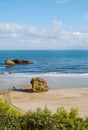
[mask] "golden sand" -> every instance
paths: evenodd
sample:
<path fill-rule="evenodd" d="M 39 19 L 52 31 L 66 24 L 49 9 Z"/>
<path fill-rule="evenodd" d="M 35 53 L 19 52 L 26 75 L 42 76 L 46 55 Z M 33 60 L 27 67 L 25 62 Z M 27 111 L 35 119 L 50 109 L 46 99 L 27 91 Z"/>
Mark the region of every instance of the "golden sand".
<path fill-rule="evenodd" d="M 53 112 L 55 112 L 56 111 L 58 107 L 63 107 L 68 111 L 72 108 L 77 108 L 80 116 L 83 117 L 87 116 L 88 118 L 88 87 L 83 87 L 79 88 L 74 88 L 58 89 L 51 89 L 47 92 L 37 93 L 33 93 L 29 91 L 29 88 L 26 92 L 24 88 L 21 90 L 19 92 L 17 88 L 16 91 L 10 91 L 9 95 L 10 101 L 12 104 L 14 106 L 20 109 L 25 112 L 29 110 L 32 110 L 33 111 L 37 109 L 38 108 L 44 108 L 46 106 Z M 5 93 L 4 95 L 0 95 L 0 98 L 5 99 Z"/>

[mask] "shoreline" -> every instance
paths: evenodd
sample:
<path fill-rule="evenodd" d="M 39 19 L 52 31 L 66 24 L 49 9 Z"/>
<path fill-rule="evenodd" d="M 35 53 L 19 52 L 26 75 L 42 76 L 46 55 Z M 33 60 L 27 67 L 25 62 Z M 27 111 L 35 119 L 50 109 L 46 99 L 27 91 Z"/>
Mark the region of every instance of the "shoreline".
<path fill-rule="evenodd" d="M 62 74 L 55 76 L 57 75 L 33 75 L 29 74 L 25 75 L 24 73 L 24 75 L 18 74 L 19 75 L 13 74 L 11 74 L 3 75 L 1 73 L 0 78 L 0 90 L 7 89 L 10 87 L 17 86 L 21 87 L 23 84 L 31 85 L 30 82 L 33 77 L 40 77 L 46 80 L 48 84 L 49 87 L 52 88 L 74 88 L 84 86 L 88 86 L 88 75 L 86 74 L 80 74 L 82 75 L 78 74 Z"/>
<path fill-rule="evenodd" d="M 28 111 L 29 110 L 35 111 L 38 108 L 42 108 L 43 110 L 46 105 L 51 112 L 55 112 L 56 111 L 58 107 L 63 107 L 68 111 L 70 111 L 71 108 L 75 108 L 78 109 L 78 112 L 81 117 L 88 117 L 88 75 L 81 75 L 74 76 L 76 75 L 67 76 L 68 74 L 63 76 L 55 77 L 54 75 L 52 76 L 40 76 L 38 77 L 44 78 L 47 82 L 49 87 L 49 91 L 48 92 L 36 93 L 32 93 L 30 90 L 30 86 L 31 86 L 30 82 L 32 77 L 35 77 L 32 75 L 28 75 L 28 77 L 26 76 L 22 77 L 20 74 L 17 78 L 17 75 L 14 75 L 10 74 L 8 75 L 4 75 L 4 78 L 1 74 L 0 77 L 0 90 L 3 89 L 4 91 L 2 95 L 0 95 L 0 99 L 2 99 L 6 101 L 23 112 L 24 113 Z M 12 89 L 14 86 L 16 89 L 14 92 Z"/>
<path fill-rule="evenodd" d="M 51 112 L 55 112 L 56 111 L 58 107 L 63 107 L 68 111 L 70 111 L 71 108 L 75 108 L 78 109 L 79 116 L 84 117 L 88 117 L 88 87 L 82 86 L 83 87 L 69 88 L 50 88 L 49 91 L 45 92 L 37 93 L 31 93 L 33 92 L 27 90 L 30 90 L 29 86 L 25 85 L 24 87 L 23 85 L 23 89 L 17 89 L 16 87 L 16 91 L 11 90 L 9 94 L 11 104 L 20 110 L 24 112 L 27 112 L 29 110 L 35 111 L 38 108 L 44 109 L 47 105 L 47 107 Z M 5 101 L 5 95 L 0 95 L 0 99 L 4 99 Z"/>

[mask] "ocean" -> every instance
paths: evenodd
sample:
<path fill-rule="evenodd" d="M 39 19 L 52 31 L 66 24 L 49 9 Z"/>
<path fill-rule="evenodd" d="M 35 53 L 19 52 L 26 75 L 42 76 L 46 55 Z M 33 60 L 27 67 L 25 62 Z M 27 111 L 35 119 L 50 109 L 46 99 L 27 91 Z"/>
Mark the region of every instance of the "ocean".
<path fill-rule="evenodd" d="M 0 88 L 3 88 L 7 86 L 21 82 L 24 83 L 29 82 L 32 77 L 42 77 L 49 81 L 49 85 L 52 87 L 58 87 L 57 84 L 62 87 L 65 86 L 65 87 L 76 86 L 84 86 L 88 85 L 88 51 L 86 50 L 47 50 L 30 50 L 26 51 L 0 51 Z M 26 64 L 16 65 L 12 67 L 6 67 L 5 64 L 5 60 L 8 59 L 19 59 L 32 60 L 33 62 L 33 64 Z M 70 84 L 69 82 L 70 80 Z"/>

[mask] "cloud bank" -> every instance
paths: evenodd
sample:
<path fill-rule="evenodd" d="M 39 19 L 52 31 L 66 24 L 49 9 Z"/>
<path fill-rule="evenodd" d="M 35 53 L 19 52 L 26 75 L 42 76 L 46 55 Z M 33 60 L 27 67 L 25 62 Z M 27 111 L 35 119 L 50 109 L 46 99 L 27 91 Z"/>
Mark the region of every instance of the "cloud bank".
<path fill-rule="evenodd" d="M 28 49 L 56 49 L 60 50 L 69 49 L 88 49 L 88 29 L 85 29 L 79 32 L 80 31 L 71 31 L 73 30 L 68 27 L 65 27 L 61 21 L 55 20 L 52 22 L 52 26 L 49 28 L 39 28 L 34 26 L 20 25 L 22 24 L 12 23 L 0 23 L 0 49 L 23 49 L 21 50 Z"/>

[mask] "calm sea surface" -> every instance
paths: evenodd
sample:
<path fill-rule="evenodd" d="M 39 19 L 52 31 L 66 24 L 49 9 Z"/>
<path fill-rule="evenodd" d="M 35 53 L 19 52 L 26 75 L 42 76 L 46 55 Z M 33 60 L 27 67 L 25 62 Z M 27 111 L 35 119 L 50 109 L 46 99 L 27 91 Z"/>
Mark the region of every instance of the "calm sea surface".
<path fill-rule="evenodd" d="M 4 79 L 6 80 L 4 81 L 8 84 L 12 82 L 10 79 L 14 78 L 14 83 L 15 81 L 15 79 L 19 77 L 19 79 L 23 81 L 24 78 L 39 77 L 39 76 L 44 77 L 51 80 L 55 78 L 56 79 L 60 78 L 60 81 L 63 81 L 63 76 L 65 81 L 66 80 L 69 78 L 67 77 L 71 78 L 72 81 L 72 78 L 74 83 L 76 80 L 76 84 L 79 80 L 80 79 L 76 79 L 80 77 L 81 80 L 81 77 L 83 81 L 81 84 L 85 85 L 88 84 L 88 80 L 87 82 L 88 76 L 88 51 L 78 51 L 73 50 L 71 51 L 0 51 L 0 83 L 2 86 L 3 80 Z M 13 67 L 6 67 L 4 61 L 7 59 L 20 59 L 31 60 L 35 63 L 33 64 L 20 65 L 16 65 Z M 53 80 L 53 82 L 58 82 L 58 80 L 56 81 Z M 66 86 L 66 81 L 65 84 Z M 22 78 L 23 76 L 23 80 Z M 67 85 L 68 87 L 68 84 Z"/>

